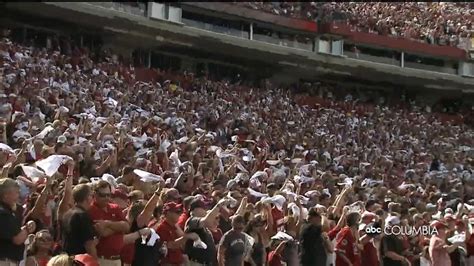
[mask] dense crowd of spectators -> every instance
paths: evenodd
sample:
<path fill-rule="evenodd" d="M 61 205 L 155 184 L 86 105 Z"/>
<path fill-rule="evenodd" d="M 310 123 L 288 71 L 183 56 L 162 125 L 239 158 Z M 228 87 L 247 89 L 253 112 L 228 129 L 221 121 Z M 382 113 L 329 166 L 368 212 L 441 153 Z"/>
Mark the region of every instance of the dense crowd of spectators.
<path fill-rule="evenodd" d="M 358 112 L 355 96 L 349 95 L 335 106 L 314 108 L 298 104 L 298 98 L 290 91 L 276 88 L 267 82 L 260 88 L 244 88 L 239 82 L 215 81 L 185 73 L 170 79 L 164 71 L 156 84 L 137 81 L 132 67 L 121 66 L 115 55 L 94 63 L 86 51 L 71 46 L 70 56 L 56 50 L 54 44 L 48 49 L 22 46 L 5 38 L 0 43 L 0 114 L 2 118 L 0 153 L 0 265 L 231 265 L 382 265 L 474 265 L 474 175 L 473 171 L 474 131 L 469 126 L 444 124 L 419 109 L 403 111 L 378 104 L 368 112 Z M 406 231 L 419 228 L 429 228 L 430 232 Z M 394 234 L 394 228 L 407 233 Z M 334 98 L 330 91 L 323 97 Z"/>
<path fill-rule="evenodd" d="M 330 21 L 345 21 L 358 31 L 368 32 L 423 41 L 432 44 L 458 46 L 465 46 L 465 42 L 469 42 L 473 31 L 472 24 L 474 20 L 474 8 L 473 3 L 454 3 L 442 2 L 438 3 L 422 2 L 366 2 L 362 3 L 356 2 L 285 2 L 235 2 L 238 4 L 278 15 L 329 22 Z"/>

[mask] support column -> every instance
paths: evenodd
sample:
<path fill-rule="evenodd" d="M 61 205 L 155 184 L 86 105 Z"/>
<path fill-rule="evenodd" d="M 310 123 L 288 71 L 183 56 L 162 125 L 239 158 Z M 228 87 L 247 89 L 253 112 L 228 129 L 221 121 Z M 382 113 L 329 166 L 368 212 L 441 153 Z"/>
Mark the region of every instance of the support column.
<path fill-rule="evenodd" d="M 314 41 L 314 52 L 318 53 L 319 51 L 319 42 L 320 38 L 319 36 L 315 38 L 314 37 L 313 43 Z"/>
<path fill-rule="evenodd" d="M 151 68 L 151 51 L 152 50 L 148 49 L 148 54 L 147 67 L 150 68 Z"/>
<path fill-rule="evenodd" d="M 404 68 L 404 55 L 405 55 L 403 51 L 401 52 L 400 61 L 400 67 L 403 68 Z"/>
<path fill-rule="evenodd" d="M 344 39 L 342 39 L 341 38 L 340 43 L 341 41 L 340 46 L 341 44 L 340 49 L 340 55 L 343 56 L 344 56 Z"/>
<path fill-rule="evenodd" d="M 253 23 L 250 23 L 249 30 L 249 39 L 252 40 L 253 40 Z"/>

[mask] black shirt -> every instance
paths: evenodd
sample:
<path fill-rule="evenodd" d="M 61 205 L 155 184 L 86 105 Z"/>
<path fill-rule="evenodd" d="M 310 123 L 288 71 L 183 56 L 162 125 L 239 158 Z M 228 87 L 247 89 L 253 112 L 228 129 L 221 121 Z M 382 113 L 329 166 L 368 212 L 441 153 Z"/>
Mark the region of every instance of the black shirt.
<path fill-rule="evenodd" d="M 142 239 L 140 238 L 135 241 L 135 252 L 132 264 L 132 266 L 152 266 L 159 265 L 161 255 L 160 251 L 160 247 L 162 243 L 160 241 L 156 241 L 154 246 L 150 246 L 142 244 Z M 146 226 L 139 228 L 138 226 L 136 218 L 132 223 L 130 230 L 130 232 L 136 232 L 145 227 Z"/>
<path fill-rule="evenodd" d="M 25 248 L 24 244 L 18 245 L 13 244 L 13 237 L 14 237 L 21 232 L 22 221 L 22 217 L 14 212 L 10 207 L 4 204 L 0 203 L 0 260 L 8 259 L 14 261 L 21 261 L 23 258 L 24 248 Z"/>
<path fill-rule="evenodd" d="M 62 229 L 63 251 L 71 255 L 82 254 L 87 253 L 85 247 L 86 242 L 94 239 L 95 233 L 92 220 L 89 215 L 85 210 L 81 208 L 76 206 L 65 213 L 62 220 Z"/>
<path fill-rule="evenodd" d="M 221 216 L 220 215 L 219 224 L 218 226 L 220 230 L 221 228 L 222 233 L 224 234 L 230 230 L 232 229 L 232 227 L 230 219 L 227 219 Z"/>
<path fill-rule="evenodd" d="M 402 255 L 403 249 L 403 243 L 401 239 L 394 235 L 386 235 L 382 237 L 380 249 L 382 261 L 384 266 L 402 266 L 404 262 L 393 260 L 383 255 L 386 251 L 390 251 L 394 252 L 399 255 Z"/>
<path fill-rule="evenodd" d="M 185 252 L 188 256 L 190 260 L 196 261 L 202 264 L 211 265 L 217 265 L 217 252 L 211 232 L 207 228 L 203 228 L 200 223 L 202 218 L 190 217 L 186 223 L 185 230 L 186 233 L 190 233 L 192 232 L 198 234 L 202 242 L 203 242 L 207 245 L 206 249 L 199 248 L 193 247 L 193 240 L 187 240 L 185 246 Z"/>
<path fill-rule="evenodd" d="M 301 265 L 305 266 L 316 265 L 326 265 L 327 257 L 326 251 L 324 247 L 322 235 L 322 227 L 308 223 L 307 223 L 302 226 L 300 237 L 301 257 L 300 255 Z"/>

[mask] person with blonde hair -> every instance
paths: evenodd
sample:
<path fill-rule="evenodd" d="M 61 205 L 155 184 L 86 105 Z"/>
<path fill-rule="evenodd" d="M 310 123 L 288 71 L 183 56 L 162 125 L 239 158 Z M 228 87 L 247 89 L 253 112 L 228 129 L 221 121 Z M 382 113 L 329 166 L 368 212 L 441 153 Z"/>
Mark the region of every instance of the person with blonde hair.
<path fill-rule="evenodd" d="M 8 178 L 0 178 L 0 256 L 0 265 L 3 266 L 18 265 L 23 258 L 24 248 L 24 243 L 27 239 L 29 234 L 33 233 L 36 228 L 36 224 L 34 221 L 30 221 L 24 225 L 22 223 L 22 219 L 17 214 L 18 204 L 20 196 L 20 189 L 18 184 L 15 180 Z"/>
<path fill-rule="evenodd" d="M 47 266 L 73 266 L 74 264 L 74 259 L 66 254 L 61 254 L 51 258 L 47 264 Z"/>
<path fill-rule="evenodd" d="M 61 254 L 51 258 L 46 266 L 99 266 L 99 264 L 96 259 L 92 256 L 88 254 L 81 254 L 73 256 L 70 256 L 66 254 Z"/>
<path fill-rule="evenodd" d="M 24 266 L 46 266 L 51 257 L 53 245 L 53 239 L 51 235 L 48 230 L 41 230 L 35 234 L 34 238 L 31 244 L 28 248 L 27 253 L 27 258 Z"/>

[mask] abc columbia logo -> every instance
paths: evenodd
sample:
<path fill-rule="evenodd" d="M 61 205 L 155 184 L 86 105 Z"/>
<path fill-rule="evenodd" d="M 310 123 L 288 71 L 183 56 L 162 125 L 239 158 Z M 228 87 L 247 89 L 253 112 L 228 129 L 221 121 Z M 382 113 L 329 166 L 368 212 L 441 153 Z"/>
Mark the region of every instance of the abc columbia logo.
<path fill-rule="evenodd" d="M 414 236 L 419 235 L 430 236 L 434 234 L 438 234 L 438 230 L 434 227 L 428 226 L 414 227 L 410 227 L 394 225 L 394 226 L 389 227 L 387 226 L 383 228 L 383 229 L 379 227 L 367 226 L 364 230 L 366 234 L 379 234 L 383 233 L 386 235 L 393 235 Z"/>

